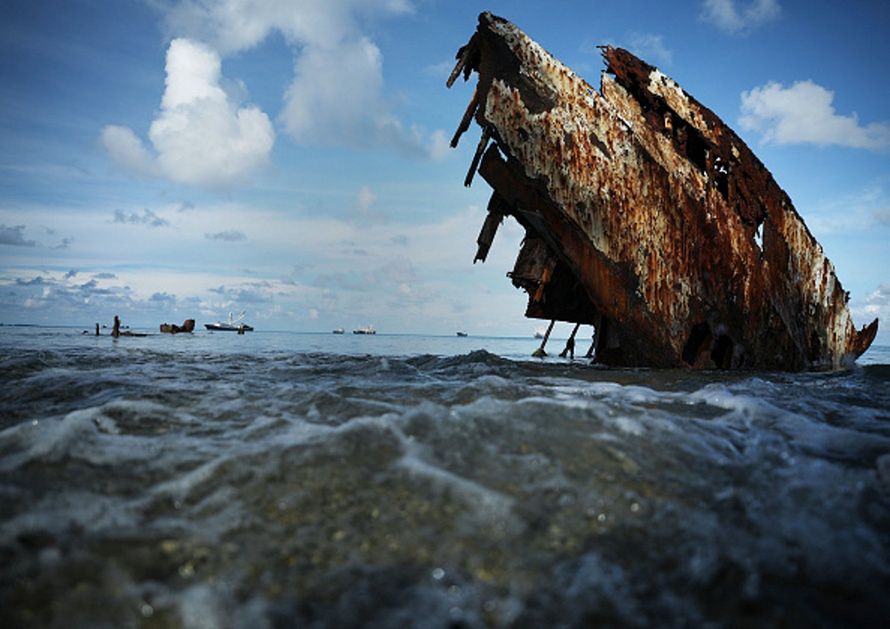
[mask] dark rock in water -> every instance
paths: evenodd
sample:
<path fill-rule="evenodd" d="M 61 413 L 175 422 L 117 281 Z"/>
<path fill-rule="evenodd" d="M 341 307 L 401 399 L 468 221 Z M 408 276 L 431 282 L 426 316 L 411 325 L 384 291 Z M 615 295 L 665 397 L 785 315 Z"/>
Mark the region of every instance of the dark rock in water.
<path fill-rule="evenodd" d="M 560 63 L 512 23 L 483 12 L 476 33 L 457 55 L 458 63 L 447 84 L 476 70 L 480 80 L 452 142 L 453 147 L 475 118 L 483 134 L 465 182 L 469 186 L 476 170 L 494 188 L 475 259 L 484 261 L 498 226 L 505 216 L 513 216 L 527 232 L 510 278 L 530 295 L 526 317 L 590 324 L 597 328 L 595 359 L 604 364 L 627 366 L 781 369 L 836 369 L 855 360 L 869 347 L 877 331 L 877 320 L 857 332 L 847 306 L 848 299 L 831 264 L 782 189 L 760 161 L 727 125 L 661 72 L 623 49 L 603 47 L 606 69 L 599 92 Z"/>
<path fill-rule="evenodd" d="M 186 319 L 181 327 L 180 325 L 164 323 L 160 325 L 160 333 L 169 333 L 173 334 L 180 333 L 189 333 L 193 332 L 195 325 L 195 319 Z"/>

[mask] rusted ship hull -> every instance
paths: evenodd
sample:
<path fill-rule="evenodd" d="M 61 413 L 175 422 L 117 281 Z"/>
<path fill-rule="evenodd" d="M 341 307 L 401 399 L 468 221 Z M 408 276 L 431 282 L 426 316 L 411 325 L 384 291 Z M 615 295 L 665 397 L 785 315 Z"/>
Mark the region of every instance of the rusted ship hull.
<path fill-rule="evenodd" d="M 877 331 L 877 320 L 857 332 L 847 306 L 848 297 L 827 258 L 786 195 L 760 161 L 729 127 L 662 73 L 621 48 L 603 47 L 606 69 L 599 92 L 569 70 L 510 22 L 483 12 L 475 35 L 457 53 L 458 62 L 447 85 L 478 72 L 478 86 L 451 143 L 454 147 L 475 118 L 483 133 L 465 182 L 469 186 L 476 171 L 493 189 L 475 260 L 485 260 L 500 221 L 510 215 L 526 228 L 526 236 L 510 278 L 529 293 L 527 317 L 591 324 L 596 328 L 595 361 L 616 366 L 753 368 L 789 370 L 838 368 L 853 361 L 869 347 Z"/>

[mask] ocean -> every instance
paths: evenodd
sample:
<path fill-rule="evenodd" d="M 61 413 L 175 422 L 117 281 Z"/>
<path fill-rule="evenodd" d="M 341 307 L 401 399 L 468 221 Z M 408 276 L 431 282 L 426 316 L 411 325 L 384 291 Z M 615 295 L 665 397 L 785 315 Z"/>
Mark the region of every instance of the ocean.
<path fill-rule="evenodd" d="M 294 627 L 887 626 L 890 600 L 890 348 L 874 347 L 850 370 L 832 373 L 707 372 L 609 369 L 556 357 L 564 342 L 552 338 L 547 360 L 532 359 L 536 339 L 253 332 L 119 338 L 84 336 L 79 329 L 0 327 L 0 625 L 7 627 Z"/>

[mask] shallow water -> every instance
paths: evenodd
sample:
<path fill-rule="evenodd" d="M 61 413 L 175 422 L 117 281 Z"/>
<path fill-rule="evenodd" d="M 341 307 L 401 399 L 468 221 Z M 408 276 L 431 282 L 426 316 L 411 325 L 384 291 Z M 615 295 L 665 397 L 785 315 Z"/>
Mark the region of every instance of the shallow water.
<path fill-rule="evenodd" d="M 97 338 L 68 329 L 0 328 L 0 606 L 10 626 L 273 627 L 277 626 L 482 627 L 562 625 L 879 626 L 890 613 L 890 348 L 872 348 L 851 371 L 826 374 L 738 373 L 601 369 L 579 361 L 529 359 L 536 340 L 399 336 L 364 337 L 270 333 Z"/>

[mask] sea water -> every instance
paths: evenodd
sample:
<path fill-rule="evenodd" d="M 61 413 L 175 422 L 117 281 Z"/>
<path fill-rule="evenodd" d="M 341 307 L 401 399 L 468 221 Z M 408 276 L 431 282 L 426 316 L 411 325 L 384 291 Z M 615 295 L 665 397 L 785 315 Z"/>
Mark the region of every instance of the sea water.
<path fill-rule="evenodd" d="M 535 339 L 327 335 L 255 332 L 112 338 L 80 334 L 80 330 L 0 327 L 0 607 L 3 627 L 245 627 L 782 626 L 879 626 L 890 614 L 890 348 L 874 347 L 850 370 L 833 373 L 695 372 L 679 370 L 614 370 L 559 358 L 532 359 Z M 547 348 L 555 355 L 563 344 L 554 338 Z"/>

